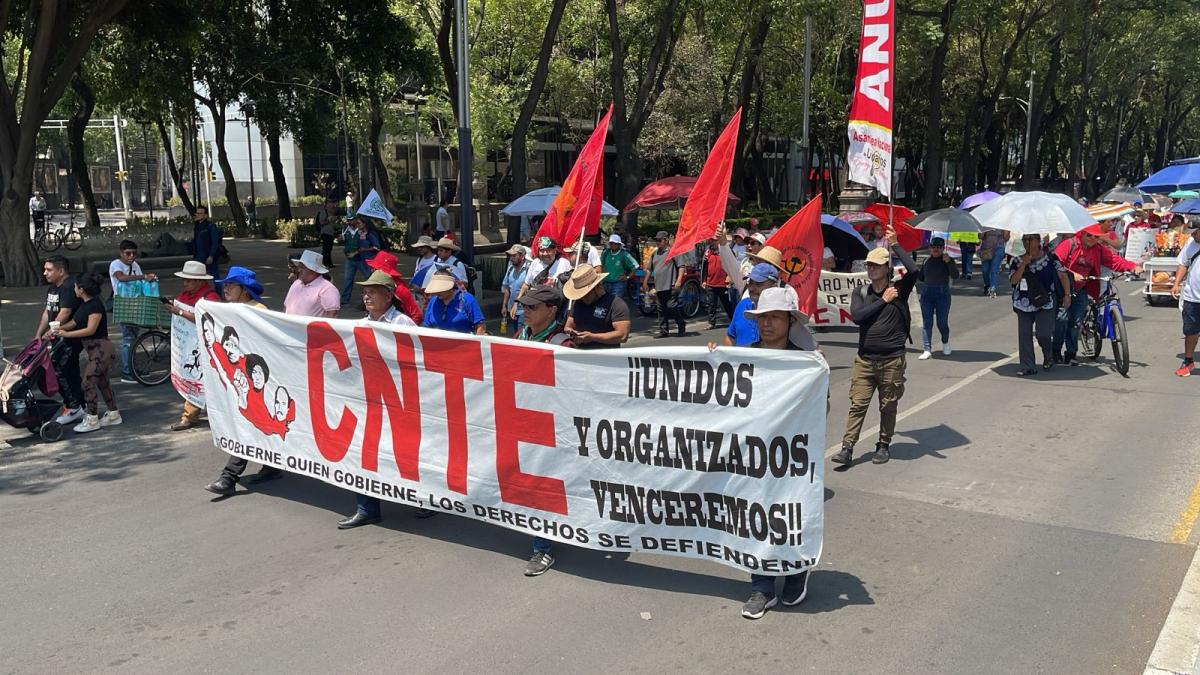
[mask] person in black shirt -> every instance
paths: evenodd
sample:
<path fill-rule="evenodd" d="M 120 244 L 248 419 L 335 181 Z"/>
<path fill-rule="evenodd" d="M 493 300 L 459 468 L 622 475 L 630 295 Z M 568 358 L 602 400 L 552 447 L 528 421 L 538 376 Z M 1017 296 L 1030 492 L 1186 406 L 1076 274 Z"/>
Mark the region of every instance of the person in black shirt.
<path fill-rule="evenodd" d="M 60 325 L 68 323 L 80 302 L 74 291 L 76 281 L 68 272 L 66 259 L 59 255 L 48 258 L 44 263 L 43 274 L 49 284 L 46 295 L 45 309 L 35 333 L 35 339 L 47 338 L 52 322 Z M 53 365 L 58 381 L 65 386 L 60 387 L 64 405 L 56 422 L 63 425 L 79 421 L 83 415 L 83 394 L 79 363 L 80 346 L 76 343 L 69 342 L 53 352 Z"/>
<path fill-rule="evenodd" d="M 596 349 L 619 348 L 627 338 L 631 327 L 631 319 L 628 307 L 622 299 L 606 292 L 603 283 L 606 274 L 587 264 L 582 264 L 573 271 L 563 288 L 563 295 L 574 302 L 565 324 L 565 332 L 571 336 L 576 347 L 580 349 Z"/>
<path fill-rule="evenodd" d="M 906 343 L 910 340 L 911 316 L 908 301 L 919 275 L 915 263 L 899 246 L 892 244 L 889 249 L 876 248 L 867 255 L 867 273 L 871 283 L 854 290 L 851 302 L 851 317 L 859 327 L 859 347 L 853 368 L 850 389 L 850 408 L 841 451 L 830 460 L 835 463 L 846 465 L 851 464 L 854 445 L 858 440 L 867 411 L 875 392 L 879 391 L 880 423 L 879 438 L 872 461 L 880 465 L 890 459 L 889 447 L 895 428 L 898 403 L 904 392 Z M 892 284 L 891 253 L 898 256 L 907 270 L 900 281 Z"/>
<path fill-rule="evenodd" d="M 108 335 L 106 310 L 100 296 L 100 279 L 94 275 L 85 275 L 76 282 L 73 292 L 81 301 L 70 320 L 61 326 L 51 329 L 50 337 L 63 339 L 87 352 L 87 364 L 83 376 L 87 386 L 84 395 L 87 413 L 82 422 L 73 428 L 78 434 L 99 430 L 103 426 L 120 425 L 122 421 L 109 380 L 109 373 L 116 359 L 116 350 Z M 101 396 L 104 400 L 108 410 L 102 418 L 98 415 L 98 400 Z"/>
<path fill-rule="evenodd" d="M 919 279 L 924 285 L 919 290 L 919 298 L 923 321 L 922 337 L 924 350 L 919 359 L 924 360 L 931 358 L 932 337 L 935 319 L 941 337 L 943 355 L 952 354 L 950 343 L 950 332 L 948 320 L 951 304 L 951 280 L 959 278 L 958 266 L 945 251 L 945 240 L 940 237 L 935 237 L 930 240 L 929 251 L 930 257 L 925 261 L 919 273 Z"/>

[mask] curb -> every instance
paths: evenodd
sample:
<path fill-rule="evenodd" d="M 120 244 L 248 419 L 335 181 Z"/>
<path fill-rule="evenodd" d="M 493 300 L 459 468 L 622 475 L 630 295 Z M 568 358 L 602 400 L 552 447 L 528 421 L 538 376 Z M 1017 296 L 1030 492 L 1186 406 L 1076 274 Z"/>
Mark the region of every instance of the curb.
<path fill-rule="evenodd" d="M 1200 589 L 1200 549 L 1197 549 L 1166 619 L 1144 671 L 1145 675 L 1195 675 L 1200 672 Z"/>

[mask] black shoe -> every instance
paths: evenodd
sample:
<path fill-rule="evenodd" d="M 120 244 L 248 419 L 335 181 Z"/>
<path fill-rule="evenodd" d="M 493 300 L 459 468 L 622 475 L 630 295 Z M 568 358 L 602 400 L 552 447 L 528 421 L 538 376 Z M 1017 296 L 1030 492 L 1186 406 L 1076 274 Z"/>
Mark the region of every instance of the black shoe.
<path fill-rule="evenodd" d="M 262 467 L 258 472 L 247 477 L 243 481 L 247 484 L 257 484 L 276 479 L 282 477 L 283 473 L 281 470 L 271 467 Z"/>
<path fill-rule="evenodd" d="M 778 598 L 773 594 L 768 595 L 761 592 L 754 591 L 744 605 L 741 614 L 744 618 L 751 619 L 759 619 L 765 614 L 767 610 L 776 605 Z"/>
<path fill-rule="evenodd" d="M 687 334 L 685 328 L 681 327 L 678 330 L 677 336 L 679 337 L 683 337 Z"/>
<path fill-rule="evenodd" d="M 780 599 L 783 605 L 788 606 L 793 606 L 797 605 L 805 599 L 807 592 L 807 584 L 809 576 L 809 572 L 807 570 L 799 574 L 786 577 Z"/>
<path fill-rule="evenodd" d="M 873 464 L 880 464 L 887 463 L 890 458 L 889 445 L 882 443 L 877 443 L 872 460 Z"/>
<path fill-rule="evenodd" d="M 669 332 L 665 331 L 660 331 L 655 337 L 657 338 L 655 339 L 660 339 L 669 337 Z"/>
<path fill-rule="evenodd" d="M 222 475 L 219 479 L 205 486 L 207 491 L 223 496 L 232 496 L 235 492 L 235 481 L 228 476 Z"/>
<path fill-rule="evenodd" d="M 381 522 L 381 516 L 367 516 L 361 513 L 356 512 L 353 516 L 344 519 L 338 522 L 337 526 L 339 530 L 352 529 L 366 525 L 377 524 Z"/>
<path fill-rule="evenodd" d="M 1076 357 L 1076 353 L 1066 353 L 1063 359 L 1063 363 L 1067 365 L 1077 365 Z"/>
<path fill-rule="evenodd" d="M 844 465 L 848 465 L 852 462 L 853 452 L 852 447 L 843 445 L 842 450 L 830 459 L 832 463 Z"/>
<path fill-rule="evenodd" d="M 437 512 L 429 509 L 422 508 L 418 508 L 415 517 L 419 519 L 427 519 L 437 515 Z"/>
<path fill-rule="evenodd" d="M 1045 356 L 1042 365 L 1043 370 L 1047 371 L 1053 368 L 1054 362 L 1053 358 L 1049 356 Z"/>

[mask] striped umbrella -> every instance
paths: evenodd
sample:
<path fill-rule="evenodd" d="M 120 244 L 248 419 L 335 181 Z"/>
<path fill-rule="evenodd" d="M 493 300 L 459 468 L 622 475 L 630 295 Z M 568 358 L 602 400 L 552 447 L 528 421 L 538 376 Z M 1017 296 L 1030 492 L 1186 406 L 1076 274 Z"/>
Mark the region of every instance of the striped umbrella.
<path fill-rule="evenodd" d="M 1098 222 L 1120 218 L 1135 212 L 1134 207 L 1128 203 L 1114 204 L 1106 204 L 1102 203 L 1087 207 L 1088 213 Z"/>

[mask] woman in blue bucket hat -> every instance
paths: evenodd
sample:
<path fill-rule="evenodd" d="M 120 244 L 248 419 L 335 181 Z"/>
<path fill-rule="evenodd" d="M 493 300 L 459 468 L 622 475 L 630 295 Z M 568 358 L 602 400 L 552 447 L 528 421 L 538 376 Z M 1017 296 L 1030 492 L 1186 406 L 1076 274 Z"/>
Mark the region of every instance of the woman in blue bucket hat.
<path fill-rule="evenodd" d="M 228 271 L 226 278 L 215 282 L 216 287 L 222 294 L 224 301 L 230 303 L 244 303 L 259 308 L 266 308 L 261 301 L 263 286 L 258 282 L 254 271 L 240 266 L 231 266 Z"/>

